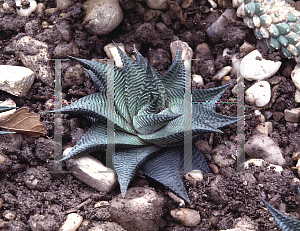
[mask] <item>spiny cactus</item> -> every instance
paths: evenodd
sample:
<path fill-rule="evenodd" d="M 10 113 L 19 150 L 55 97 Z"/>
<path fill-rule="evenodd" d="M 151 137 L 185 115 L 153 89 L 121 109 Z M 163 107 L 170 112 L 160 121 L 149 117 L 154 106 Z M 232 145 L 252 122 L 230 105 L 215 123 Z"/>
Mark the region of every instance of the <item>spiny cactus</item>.
<path fill-rule="evenodd" d="M 183 170 L 183 150 L 185 126 L 184 107 L 185 95 L 185 68 L 178 48 L 175 60 L 167 71 L 161 78 L 139 52 L 135 52 L 136 61 L 128 57 L 118 46 L 117 48 L 125 68 L 122 68 L 88 60 L 71 57 L 81 63 L 86 69 L 100 92 L 95 94 L 86 96 L 60 110 L 61 113 L 81 115 L 94 118 L 95 122 L 82 138 L 62 160 L 64 160 L 99 150 L 105 150 L 107 146 L 107 122 L 108 118 L 107 101 L 107 73 L 114 73 L 114 123 L 115 143 L 114 166 L 119 182 L 122 195 L 125 196 L 127 188 L 139 167 L 145 174 L 168 187 L 180 197 L 189 203 L 189 199 L 179 173 Z M 214 110 L 217 102 L 229 85 L 203 90 L 194 90 L 192 96 L 192 137 L 195 139 L 205 132 L 222 132 L 217 128 L 236 122 L 237 118 L 215 113 Z M 200 151 L 193 145 L 192 151 L 193 169 L 199 169 L 205 172 L 211 172 Z"/>
<path fill-rule="evenodd" d="M 243 18 L 244 23 L 249 27 L 253 29 L 257 39 L 263 39 L 270 49 L 279 51 L 282 56 L 289 59 L 293 58 L 296 62 L 300 62 L 300 17 L 300 12 L 295 9 L 283 0 L 233 0 L 233 7 L 237 7 L 237 15 Z"/>

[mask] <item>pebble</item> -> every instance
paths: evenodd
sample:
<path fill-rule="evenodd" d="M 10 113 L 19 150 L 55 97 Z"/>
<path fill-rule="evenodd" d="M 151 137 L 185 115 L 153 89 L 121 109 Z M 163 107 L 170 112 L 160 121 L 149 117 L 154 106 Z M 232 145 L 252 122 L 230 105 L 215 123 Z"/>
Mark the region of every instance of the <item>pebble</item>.
<path fill-rule="evenodd" d="M 71 41 L 72 37 L 71 28 L 68 22 L 64 20 L 60 22 L 61 23 L 56 24 L 56 28 L 58 29 L 61 34 L 64 41 L 69 42 Z"/>
<path fill-rule="evenodd" d="M 149 8 L 153 9 L 162 10 L 166 10 L 168 9 L 168 5 L 167 0 L 146 0 L 146 3 Z"/>
<path fill-rule="evenodd" d="M 53 58 L 62 58 L 64 59 L 68 57 L 68 56 L 73 54 L 73 46 L 70 42 L 70 44 L 58 44 L 55 48 L 53 52 Z"/>
<path fill-rule="evenodd" d="M 94 206 L 94 208 L 105 208 L 109 206 L 111 204 L 107 201 L 101 201 L 97 202 Z"/>
<path fill-rule="evenodd" d="M 213 44 L 215 44 L 221 41 L 222 36 L 226 29 L 227 24 L 228 26 L 228 22 L 227 18 L 237 20 L 236 11 L 233 9 L 226 9 L 222 15 L 206 30 L 206 33 L 209 38 Z"/>
<path fill-rule="evenodd" d="M 193 186 L 194 187 L 196 187 L 197 183 L 202 181 L 203 179 L 203 175 L 201 171 L 199 170 L 193 170 L 189 172 L 184 175 L 185 179 L 190 182 Z"/>
<path fill-rule="evenodd" d="M 0 210 L 2 207 L 3 203 L 3 199 L 1 197 L 0 199 Z"/>
<path fill-rule="evenodd" d="M 187 71 L 191 70 L 191 60 L 193 57 L 193 51 L 189 45 L 187 43 L 180 40 L 176 40 L 178 41 L 175 41 L 170 44 L 170 48 L 172 56 L 172 58 L 173 62 L 176 56 L 177 49 L 177 45 L 178 46 L 181 53 L 181 56 L 184 61 L 184 64 Z"/>
<path fill-rule="evenodd" d="M 54 217 L 54 215 L 49 215 L 51 214 L 44 215 L 36 214 L 32 216 L 31 215 L 28 221 L 28 223 L 32 231 L 36 231 L 55 230 L 57 229 L 57 222 Z"/>
<path fill-rule="evenodd" d="M 36 11 L 38 15 L 42 15 L 44 12 L 46 8 L 45 4 L 43 3 L 39 3 L 38 2 Z"/>
<path fill-rule="evenodd" d="M 117 47 L 112 43 L 110 43 L 105 46 L 104 47 L 104 51 L 105 51 L 108 58 L 113 59 L 114 59 L 115 63 L 116 66 L 122 68 L 123 68 L 123 64 L 121 58 L 121 57 L 118 52 Z M 116 43 L 117 45 L 122 51 L 126 53 L 125 51 L 125 47 L 123 43 Z"/>
<path fill-rule="evenodd" d="M 295 67 L 291 74 L 292 81 L 293 81 L 297 89 L 300 90 L 300 63 L 298 63 Z"/>
<path fill-rule="evenodd" d="M 179 204 L 179 207 L 185 207 L 185 202 L 184 200 L 180 198 L 172 192 L 168 190 L 167 189 L 167 194 L 168 194 L 170 198 L 172 198 L 175 202 Z"/>
<path fill-rule="evenodd" d="M 60 231 L 76 231 L 79 227 L 81 224 L 83 220 L 83 217 L 75 213 L 72 213 L 68 214 L 66 219 L 63 224 L 59 230 Z"/>
<path fill-rule="evenodd" d="M 181 4 L 181 8 L 184 9 L 188 8 L 194 1 L 195 0 L 183 0 Z"/>
<path fill-rule="evenodd" d="M 105 222 L 105 223 L 98 225 L 95 226 L 87 230 L 90 231 L 111 231 L 109 230 L 118 231 L 127 231 L 121 227 L 121 226 L 114 222 Z"/>
<path fill-rule="evenodd" d="M 291 122 L 295 122 L 295 123 L 299 121 L 300 115 L 300 106 L 299 108 L 285 109 L 284 112 L 284 116 L 285 120 Z"/>
<path fill-rule="evenodd" d="M 212 153 L 212 157 L 218 167 L 222 168 L 225 167 L 230 167 L 234 165 L 236 161 L 236 158 L 234 157 L 236 154 L 236 145 L 229 141 L 225 143 L 227 144 L 221 144 L 214 148 Z"/>
<path fill-rule="evenodd" d="M 255 158 L 261 158 L 270 163 L 282 166 L 286 163 L 281 150 L 277 144 L 269 137 L 267 135 L 261 134 L 260 134 L 252 136 L 244 145 L 245 153 L 249 156 Z"/>
<path fill-rule="evenodd" d="M 214 76 L 213 78 L 219 80 L 220 80 L 229 73 L 232 69 L 232 68 L 231 66 L 227 66 L 225 67 L 224 67 L 217 72 Z"/>
<path fill-rule="evenodd" d="M 245 41 L 240 48 L 240 53 L 245 53 L 247 54 L 255 50 L 256 49 L 255 46 Z"/>
<path fill-rule="evenodd" d="M 300 90 L 296 89 L 294 99 L 295 97 L 295 102 L 298 103 L 300 103 Z"/>
<path fill-rule="evenodd" d="M 164 198 L 158 194 L 155 190 L 149 188 L 137 187 L 133 187 L 128 189 L 124 198 L 123 198 L 121 194 L 113 198 L 110 202 L 110 211 L 111 219 L 119 224 L 127 230 L 149 230 L 158 231 L 160 226 L 165 222 L 161 219 L 162 213 L 163 215 Z"/>
<path fill-rule="evenodd" d="M 170 212 L 172 217 L 177 221 L 181 223 L 185 226 L 190 227 L 194 227 L 198 225 L 200 223 L 201 219 L 199 212 L 195 210 L 187 208 L 180 208 L 178 209 L 174 209 Z"/>
<path fill-rule="evenodd" d="M 281 121 L 279 120 L 285 115 L 281 112 L 276 112 L 278 111 L 274 112 L 272 116 L 273 116 L 273 119 L 277 122 Z"/>
<path fill-rule="evenodd" d="M 229 201 L 229 199 L 224 190 L 223 191 L 221 187 L 220 189 L 220 185 L 224 185 L 221 183 L 225 180 L 224 179 L 221 175 L 217 175 L 215 179 L 211 182 L 211 184 L 209 188 L 210 196 L 211 194 L 211 199 L 217 204 L 226 205 Z"/>
<path fill-rule="evenodd" d="M 25 16 L 26 17 L 27 17 L 32 13 L 36 11 L 37 7 L 37 2 L 34 0 L 28 0 L 29 3 L 29 7 L 27 8 L 22 8 L 21 2 L 23 1 L 19 0 L 15 0 L 16 6 L 21 8 L 19 9 L 17 9 L 17 15 L 21 17 Z"/>
<path fill-rule="evenodd" d="M 227 48 L 226 47 L 223 51 L 222 56 L 224 57 L 228 57 L 226 58 L 231 59 L 233 55 L 233 51 L 231 49 Z"/>
<path fill-rule="evenodd" d="M 239 76 L 240 74 L 240 67 L 241 59 L 239 58 L 237 58 L 237 54 L 234 54 L 232 57 L 231 62 L 232 60 L 232 68 L 230 74 L 236 77 L 240 77 L 238 76 L 237 76 L 239 72 Z"/>
<path fill-rule="evenodd" d="M 270 135 L 273 131 L 272 123 L 270 122 L 264 122 L 259 124 L 258 124 L 256 128 L 259 132 L 263 134 Z"/>
<path fill-rule="evenodd" d="M 270 84 L 266 81 L 260 81 L 254 84 L 245 91 L 245 102 L 250 105 L 253 105 L 257 107 L 263 107 L 268 104 L 271 98 L 271 89 Z"/>
<path fill-rule="evenodd" d="M 196 84 L 197 88 L 203 87 L 204 86 L 204 82 L 202 76 L 200 75 L 192 74 L 192 78 L 193 80 Z"/>
<path fill-rule="evenodd" d="M 221 85 L 224 85 L 231 82 L 231 77 L 229 76 L 225 76 L 222 78 Z"/>
<path fill-rule="evenodd" d="M 8 171 L 12 164 L 12 160 L 10 159 L 9 158 L 9 157 L 5 155 L 0 153 L 0 172 L 4 172 L 3 173 Z"/>
<path fill-rule="evenodd" d="M 70 159 L 66 161 L 72 174 L 77 178 L 88 185 L 97 190 L 101 192 L 110 192 L 117 184 L 117 178 L 115 172 L 111 169 L 110 169 L 105 166 L 98 160 L 89 155 L 85 155 L 74 159 Z M 65 156 L 70 152 L 72 148 L 68 148 L 63 151 L 63 156 Z"/>
<path fill-rule="evenodd" d="M 300 151 L 293 153 L 292 160 L 295 161 L 299 159 L 300 159 Z"/>
<path fill-rule="evenodd" d="M 245 217 L 235 219 L 232 229 L 220 230 L 221 231 L 254 231 L 258 230 L 258 224 L 250 219 L 251 218 Z"/>
<path fill-rule="evenodd" d="M 124 14 L 119 4 L 119 0 L 87 0 L 83 5 L 86 14 L 83 20 L 82 25 L 86 28 L 89 33 L 101 36 L 102 35 L 106 35 L 112 31 L 120 24 L 123 19 Z"/>
<path fill-rule="evenodd" d="M 50 55 L 47 44 L 29 36 L 24 36 L 13 43 L 15 55 L 19 58 L 25 67 L 29 68 L 36 73 L 36 77 L 42 82 L 50 87 L 54 87 L 54 80 L 52 72 L 50 66 Z"/>
<path fill-rule="evenodd" d="M 291 167 L 292 170 L 297 170 L 297 173 L 300 178 L 300 159 L 298 159 L 296 166 L 297 167 Z"/>
<path fill-rule="evenodd" d="M 62 11 L 68 7 L 74 4 L 72 0 L 56 0 L 57 7 L 56 5 L 56 7 L 57 9 Z"/>
<path fill-rule="evenodd" d="M 16 216 L 16 213 L 13 211 L 9 210 L 5 210 L 2 215 L 5 219 L 10 220 L 14 220 Z"/>
<path fill-rule="evenodd" d="M 0 81 L 0 90 L 6 91 L 7 92 L 15 96 L 24 97 L 28 92 L 34 81 L 35 77 L 35 75 L 33 71 L 28 68 L 19 66 L 4 65 L 0 65 L 0 74 L 1 72 Z"/>
<path fill-rule="evenodd" d="M 279 69 L 281 65 L 280 61 L 275 62 L 270 60 L 263 59 L 261 54 L 258 50 L 254 50 L 244 57 L 241 62 L 240 67 L 240 72 L 242 77 L 249 81 L 258 80 L 263 80 L 269 78 L 275 74 Z"/>

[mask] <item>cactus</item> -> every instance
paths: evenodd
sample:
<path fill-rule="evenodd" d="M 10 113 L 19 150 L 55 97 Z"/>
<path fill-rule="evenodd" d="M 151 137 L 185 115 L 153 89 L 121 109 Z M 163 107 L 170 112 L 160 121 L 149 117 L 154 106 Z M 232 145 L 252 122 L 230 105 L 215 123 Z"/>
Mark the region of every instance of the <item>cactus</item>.
<path fill-rule="evenodd" d="M 252 28 L 257 39 L 263 39 L 271 50 L 279 50 L 279 53 L 284 57 L 289 59 L 293 58 L 297 63 L 300 62 L 300 12 L 296 10 L 286 2 L 282 0 L 232 0 L 233 7 L 237 8 L 237 16 L 242 17 L 245 24 L 250 28 Z"/>

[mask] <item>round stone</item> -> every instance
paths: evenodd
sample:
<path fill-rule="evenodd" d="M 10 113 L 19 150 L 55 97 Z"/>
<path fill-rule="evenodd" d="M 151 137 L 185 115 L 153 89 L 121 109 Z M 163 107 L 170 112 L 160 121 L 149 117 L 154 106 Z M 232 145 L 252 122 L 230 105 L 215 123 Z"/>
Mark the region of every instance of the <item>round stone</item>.
<path fill-rule="evenodd" d="M 245 100 L 247 104 L 253 105 L 257 107 L 263 107 L 269 103 L 271 96 L 271 91 L 270 84 L 266 81 L 259 81 L 246 90 L 245 95 Z"/>

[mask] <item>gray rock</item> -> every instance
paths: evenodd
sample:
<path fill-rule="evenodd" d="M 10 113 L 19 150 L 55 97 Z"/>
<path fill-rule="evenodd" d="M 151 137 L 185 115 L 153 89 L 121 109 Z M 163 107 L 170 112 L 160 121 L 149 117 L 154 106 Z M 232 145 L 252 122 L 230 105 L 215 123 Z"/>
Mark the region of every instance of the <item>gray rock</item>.
<path fill-rule="evenodd" d="M 195 210 L 187 208 L 181 208 L 179 209 L 175 209 L 170 212 L 173 218 L 177 221 L 188 227 L 194 227 L 198 225 L 200 223 L 201 219 L 199 212 Z"/>
<path fill-rule="evenodd" d="M 285 109 L 284 112 L 284 117 L 286 121 L 293 122 L 298 122 L 300 117 L 300 106 L 299 108 Z"/>
<path fill-rule="evenodd" d="M 72 5 L 73 3 L 73 1 L 71 0 L 56 0 L 56 4 L 57 4 L 56 8 L 59 10 L 63 10 Z"/>
<path fill-rule="evenodd" d="M 9 157 L 5 155 L 0 153 L 0 172 L 7 172 L 11 165 L 12 165 L 12 161 L 8 158 Z"/>
<path fill-rule="evenodd" d="M 82 23 L 89 33 L 97 35 L 105 35 L 109 33 L 115 29 L 121 22 L 123 18 L 123 12 L 119 4 L 118 0 L 88 0 L 83 4 L 84 10 L 85 8 L 86 15 Z"/>
<path fill-rule="evenodd" d="M 149 8 L 154 9 L 162 10 L 166 10 L 168 9 L 168 5 L 167 0 L 146 0 L 146 3 Z"/>
<path fill-rule="evenodd" d="M 35 189 L 41 191 L 46 191 L 51 182 L 51 176 L 48 172 L 46 168 L 39 166 L 36 167 L 33 167 L 26 170 L 23 177 L 23 180 L 26 186 L 31 189 Z"/>
<path fill-rule="evenodd" d="M 84 70 L 82 66 L 79 64 L 74 65 L 76 66 L 72 66 L 68 68 L 64 76 L 63 87 L 69 87 L 75 85 L 80 85 L 84 83 L 85 78 L 84 74 Z"/>
<path fill-rule="evenodd" d="M 235 164 L 236 160 L 234 157 L 235 157 L 236 153 L 236 145 L 233 143 L 229 141 L 225 143 L 227 144 L 221 144 L 217 146 L 217 147 L 213 149 L 213 153 L 212 155 L 213 159 L 218 166 L 222 168 L 223 167 L 231 167 Z"/>
<path fill-rule="evenodd" d="M 106 223 L 99 225 L 97 225 L 89 229 L 88 231 L 107 231 L 111 230 L 116 231 L 127 231 L 121 227 L 121 226 L 114 222 L 106 222 Z"/>
<path fill-rule="evenodd" d="M 224 180 L 222 176 L 221 175 L 217 175 L 216 179 L 212 181 L 210 186 L 209 189 L 211 196 L 211 198 L 215 203 L 223 205 L 227 204 L 229 200 L 228 196 L 225 194 L 224 190 L 222 190 L 219 186 L 220 182 Z"/>
<path fill-rule="evenodd" d="M 61 34 L 64 41 L 69 42 L 71 41 L 72 36 L 71 32 L 71 28 L 67 21 L 63 21 L 65 20 L 62 21 L 58 24 L 56 24 L 57 29 L 58 29 Z"/>
<path fill-rule="evenodd" d="M 246 143 L 244 147 L 245 153 L 249 156 L 255 158 L 261 158 L 273 164 L 279 165 L 283 166 L 284 165 L 286 161 L 283 157 L 282 152 L 278 145 L 269 137 L 266 135 L 262 134 L 258 134 L 251 137 Z"/>
<path fill-rule="evenodd" d="M 54 86 L 54 81 L 53 76 L 55 76 L 51 73 L 50 62 L 50 55 L 48 51 L 48 45 L 45 43 L 35 39 L 29 36 L 24 36 L 13 43 L 15 55 L 21 60 L 24 66 L 29 68 L 36 73 L 36 76 L 40 81 L 49 86 L 52 87 Z"/>
<path fill-rule="evenodd" d="M 125 198 L 122 198 L 121 194 L 111 200 L 110 207 L 110 211 L 111 219 L 113 220 L 129 231 L 141 230 L 148 231 L 146 230 L 157 231 L 164 223 L 161 217 L 163 213 L 164 198 L 156 193 L 154 190 L 148 188 L 138 187 L 134 187 L 127 190 Z"/>
<path fill-rule="evenodd" d="M 0 65 L 0 89 L 9 93 L 16 96 L 23 97 L 27 94 L 34 81 L 35 77 L 35 75 L 33 71 L 28 68 L 19 66 L 4 65 Z"/>
<path fill-rule="evenodd" d="M 57 222 L 54 218 L 54 215 L 49 215 L 51 214 L 44 215 L 36 214 L 32 216 L 31 215 L 28 221 L 28 223 L 32 231 L 52 231 L 56 230 L 57 226 Z"/>
<path fill-rule="evenodd" d="M 59 230 L 60 231 L 76 231 L 82 223 L 83 217 L 75 213 L 70 213 L 72 214 L 68 214 L 66 219 L 63 224 Z"/>

